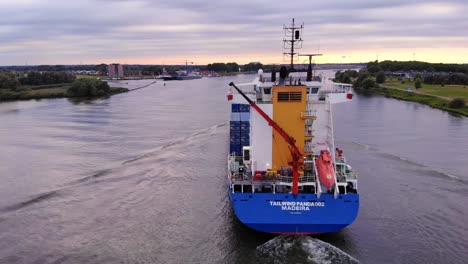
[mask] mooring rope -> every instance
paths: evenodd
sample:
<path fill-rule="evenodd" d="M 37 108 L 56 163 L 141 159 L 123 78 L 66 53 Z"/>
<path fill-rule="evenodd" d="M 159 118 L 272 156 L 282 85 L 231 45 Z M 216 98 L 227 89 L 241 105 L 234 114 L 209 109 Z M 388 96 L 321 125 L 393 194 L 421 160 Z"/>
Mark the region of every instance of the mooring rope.
<path fill-rule="evenodd" d="M 153 84 L 157 83 L 157 81 L 155 81 L 153 82 L 143 86 L 131 89 L 129 89 L 129 93 L 131 91 L 135 91 L 136 90 L 145 88 Z"/>

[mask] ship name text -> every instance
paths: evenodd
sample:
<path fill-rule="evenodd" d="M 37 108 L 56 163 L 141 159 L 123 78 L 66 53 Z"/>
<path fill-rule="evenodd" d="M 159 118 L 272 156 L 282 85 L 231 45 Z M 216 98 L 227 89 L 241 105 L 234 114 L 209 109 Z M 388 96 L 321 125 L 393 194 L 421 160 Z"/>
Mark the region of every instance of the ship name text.
<path fill-rule="evenodd" d="M 292 201 L 294 202 L 274 201 L 270 201 L 270 206 L 274 206 L 281 207 L 281 210 L 290 211 L 310 211 L 310 207 L 324 207 L 326 203 L 322 202 L 298 202 Z"/>

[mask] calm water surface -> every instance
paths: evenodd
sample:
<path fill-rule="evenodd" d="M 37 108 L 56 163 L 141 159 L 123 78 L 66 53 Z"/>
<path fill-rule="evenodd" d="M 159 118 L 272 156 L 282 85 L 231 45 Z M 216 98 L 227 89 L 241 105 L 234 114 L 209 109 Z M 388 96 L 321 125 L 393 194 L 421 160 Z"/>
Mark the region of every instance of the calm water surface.
<path fill-rule="evenodd" d="M 228 125 L 229 106 L 224 99 L 229 81 L 249 82 L 253 76 L 224 77 L 167 83 L 164 87 L 162 81 L 146 88 L 106 99 L 76 102 L 65 99 L 0 103 L 0 263 L 349 263 L 349 255 L 362 263 L 465 263 L 468 258 L 468 119 L 414 103 L 374 96 L 358 95 L 352 103 L 335 105 L 335 135 L 353 167 L 359 171 L 361 207 L 357 222 L 338 233 L 315 236 L 333 249 L 316 243 L 312 239 L 292 239 L 259 233 L 246 228 L 236 220 L 225 192 L 226 156 L 228 151 Z M 332 258 L 322 256 L 325 251 L 333 250 L 334 245 L 348 254 Z M 124 85 L 133 88 L 145 85 L 149 81 L 134 81 Z M 266 257 L 263 251 L 267 248 L 276 254 L 274 258 Z"/>

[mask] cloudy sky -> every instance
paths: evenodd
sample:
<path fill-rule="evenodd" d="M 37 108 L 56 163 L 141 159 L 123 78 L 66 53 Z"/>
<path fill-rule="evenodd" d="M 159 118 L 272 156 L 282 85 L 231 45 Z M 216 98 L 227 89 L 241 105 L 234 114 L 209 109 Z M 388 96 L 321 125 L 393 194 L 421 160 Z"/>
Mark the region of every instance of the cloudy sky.
<path fill-rule="evenodd" d="M 361 62 L 378 59 L 403 60 L 418 60 L 436 62 L 468 63 L 468 0 L 453 1 L 409 0 L 362 0 L 344 1 L 331 0 L 321 1 L 309 0 L 291 1 L 259 0 L 206 1 L 198 0 L 174 0 L 170 1 L 148 0 L 0 0 L 0 65 L 69 64 L 105 63 L 182 64 L 187 60 L 196 64 L 234 61 L 240 63 L 259 61 L 266 63 L 281 63 L 286 62 L 282 55 L 283 24 L 289 24 L 293 17 L 300 23 L 304 22 L 303 47 L 301 53 L 324 53 L 315 61 L 319 63 L 334 62 Z"/>

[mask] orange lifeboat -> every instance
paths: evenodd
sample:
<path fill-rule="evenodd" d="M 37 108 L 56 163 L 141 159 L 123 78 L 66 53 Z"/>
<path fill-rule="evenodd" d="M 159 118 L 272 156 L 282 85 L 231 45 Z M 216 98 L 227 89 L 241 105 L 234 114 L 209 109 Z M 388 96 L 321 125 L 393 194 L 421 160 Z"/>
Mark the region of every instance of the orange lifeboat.
<path fill-rule="evenodd" d="M 321 150 L 321 154 L 320 155 L 316 160 L 316 164 L 318 176 L 321 184 L 325 187 L 327 191 L 330 190 L 335 182 L 335 176 L 333 167 L 333 163 L 331 162 L 331 158 L 328 150 Z"/>

